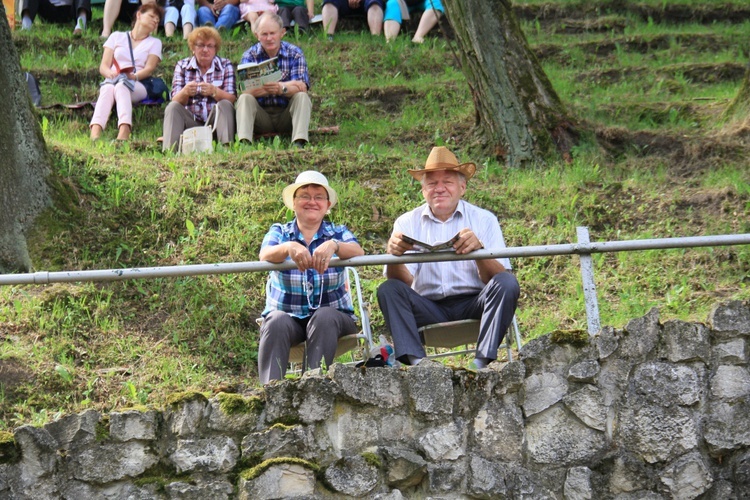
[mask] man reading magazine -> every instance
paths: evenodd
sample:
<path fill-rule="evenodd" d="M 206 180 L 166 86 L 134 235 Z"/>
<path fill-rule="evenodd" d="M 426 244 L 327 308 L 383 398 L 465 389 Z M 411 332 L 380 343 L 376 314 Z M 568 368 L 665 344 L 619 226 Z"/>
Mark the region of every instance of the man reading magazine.
<path fill-rule="evenodd" d="M 252 30 L 259 41 L 243 54 L 240 66 L 249 63 L 260 63 L 276 57 L 282 78 L 278 81 L 270 81 L 261 86 L 247 89 L 239 96 L 236 106 L 237 133 L 239 141 L 251 143 L 255 133 L 274 133 L 291 134 L 292 143 L 298 147 L 304 147 L 310 139 L 308 135 L 312 104 L 307 92 L 310 86 L 307 64 L 302 50 L 298 47 L 282 40 L 286 31 L 283 27 L 283 21 L 277 14 L 266 11 L 258 18 Z"/>
<path fill-rule="evenodd" d="M 510 266 L 508 259 L 483 259 L 451 262 L 392 264 L 386 266 L 384 273 L 388 279 L 377 289 L 378 302 L 393 339 L 396 358 L 404 364 L 418 364 L 426 355 L 417 328 L 430 324 L 465 319 L 480 319 L 480 329 L 475 357 L 469 368 L 482 369 L 497 357 L 497 350 L 514 316 L 520 289 L 515 276 L 509 272 Z M 387 245 L 387 253 L 399 256 L 414 248 L 412 241 L 441 241 L 454 235 L 459 236 L 451 246 L 457 254 L 466 254 L 487 247 L 494 249 L 506 247 L 498 220 L 492 213 L 462 200 L 469 179 L 473 176 L 477 167 L 472 163 L 459 164 L 455 156 L 445 147 L 432 148 L 424 169 L 408 170 L 414 178 L 420 181 L 425 204 L 399 217 Z"/>

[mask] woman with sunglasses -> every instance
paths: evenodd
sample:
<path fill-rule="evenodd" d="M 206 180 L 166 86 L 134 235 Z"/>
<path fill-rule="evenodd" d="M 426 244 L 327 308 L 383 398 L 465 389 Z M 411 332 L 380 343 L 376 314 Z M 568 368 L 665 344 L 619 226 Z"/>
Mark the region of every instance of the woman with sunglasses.
<path fill-rule="evenodd" d="M 266 288 L 266 305 L 260 330 L 260 342 L 258 360 L 260 381 L 265 384 L 271 380 L 282 379 L 286 372 L 291 347 L 306 341 L 306 368 L 314 369 L 320 367 L 323 359 L 328 367 L 333 362 L 339 337 L 358 333 L 352 301 L 346 286 L 346 270 L 342 267 L 330 268 L 329 263 L 334 256 L 344 259 L 363 255 L 364 251 L 353 234 L 345 227 L 323 219 L 337 201 L 337 194 L 329 185 L 325 176 L 315 171 L 307 171 L 298 175 L 294 183 L 284 188 L 282 195 L 285 206 L 294 212 L 295 217 L 286 224 L 277 223 L 272 226 L 262 242 L 259 259 L 273 263 L 294 262 L 298 269 L 282 271 L 271 271 Z"/>

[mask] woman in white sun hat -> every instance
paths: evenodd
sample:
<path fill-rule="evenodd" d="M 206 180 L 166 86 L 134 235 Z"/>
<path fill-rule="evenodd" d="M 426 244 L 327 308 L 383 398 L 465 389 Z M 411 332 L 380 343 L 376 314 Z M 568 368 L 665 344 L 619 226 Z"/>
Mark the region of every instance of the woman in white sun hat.
<path fill-rule="evenodd" d="M 282 195 L 285 206 L 294 212 L 295 216 L 291 222 L 273 224 L 263 240 L 259 256 L 260 260 L 276 263 L 292 261 L 297 265 L 297 269 L 270 272 L 266 288 L 266 302 L 261 329 L 258 360 L 260 381 L 264 384 L 284 377 L 288 363 L 291 346 L 306 342 L 306 368 L 314 369 L 320 367 L 322 359 L 328 367 L 333 361 L 339 337 L 356 333 L 358 329 L 350 296 L 346 288 L 345 268 L 329 268 L 330 261 L 334 256 L 345 259 L 365 254 L 355 236 L 343 225 L 337 225 L 323 218 L 338 201 L 336 192 L 329 185 L 325 175 L 315 171 L 305 171 L 298 175 L 294 183 L 284 188 Z"/>

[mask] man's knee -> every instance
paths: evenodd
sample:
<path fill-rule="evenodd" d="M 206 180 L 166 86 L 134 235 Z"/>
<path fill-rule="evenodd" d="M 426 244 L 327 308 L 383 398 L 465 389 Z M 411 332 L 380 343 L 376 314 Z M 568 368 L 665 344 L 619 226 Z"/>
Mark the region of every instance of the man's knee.
<path fill-rule="evenodd" d="M 507 271 L 503 271 L 494 275 L 491 280 L 491 283 L 505 294 L 517 298 L 520 294 L 520 285 L 515 275 Z"/>
<path fill-rule="evenodd" d="M 388 279 L 378 287 L 377 292 L 377 298 L 379 303 L 383 301 L 387 297 L 403 295 L 405 293 L 405 289 L 409 289 L 408 285 L 401 280 L 393 279 Z"/>

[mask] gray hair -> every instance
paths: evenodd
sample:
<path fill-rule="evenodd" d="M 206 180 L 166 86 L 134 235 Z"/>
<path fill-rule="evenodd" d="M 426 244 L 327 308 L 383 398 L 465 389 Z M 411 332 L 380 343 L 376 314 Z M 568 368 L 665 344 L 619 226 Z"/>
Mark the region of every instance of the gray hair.
<path fill-rule="evenodd" d="M 256 33 L 257 28 L 263 21 L 267 19 L 271 19 L 282 29 L 284 28 L 283 24 L 283 20 L 278 14 L 268 11 L 264 11 L 253 24 L 252 29 L 253 33 Z"/>

